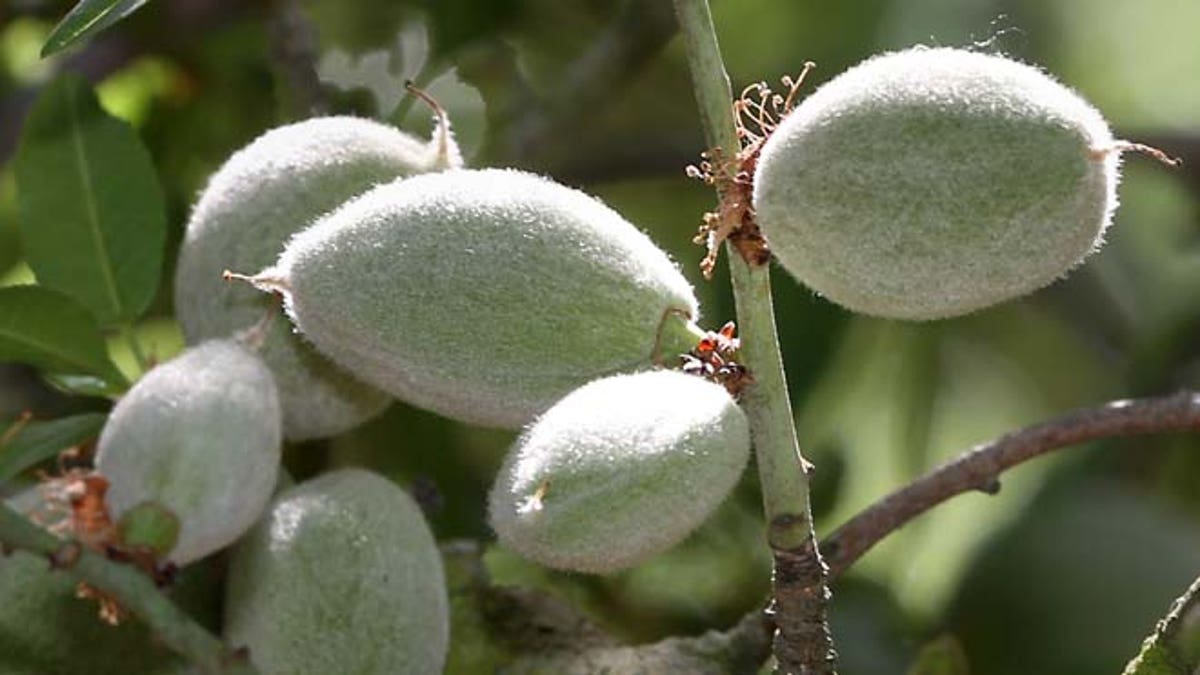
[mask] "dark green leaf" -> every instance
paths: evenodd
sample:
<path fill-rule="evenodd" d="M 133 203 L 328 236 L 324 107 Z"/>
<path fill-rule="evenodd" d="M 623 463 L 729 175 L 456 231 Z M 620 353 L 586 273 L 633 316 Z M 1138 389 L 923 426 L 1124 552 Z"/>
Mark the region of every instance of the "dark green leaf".
<path fill-rule="evenodd" d="M 60 419 L 42 422 L 30 422 L 18 430 L 12 439 L 0 447 L 0 483 L 8 480 L 22 471 L 56 455 L 63 450 L 96 437 L 103 426 L 107 416 L 102 413 L 86 413 Z"/>
<path fill-rule="evenodd" d="M 61 50 L 72 44 L 103 30 L 131 14 L 145 4 L 148 0 L 81 0 L 54 29 L 43 47 L 41 55 L 45 57 Z"/>
<path fill-rule="evenodd" d="M 51 373 L 89 374 L 98 376 L 111 383 L 124 384 L 125 380 L 107 354 L 105 342 L 91 314 L 71 298 L 53 290 L 35 286 L 0 287 L 0 361 L 14 361 L 29 364 Z"/>
<path fill-rule="evenodd" d="M 76 75 L 63 75 L 46 86 L 26 120 L 15 162 L 21 230 L 26 258 L 41 284 L 66 292 L 91 310 L 103 326 L 131 322 L 145 310 L 157 291 L 166 233 L 164 200 L 151 159 L 132 128 L 102 111 L 92 90 Z"/>
<path fill-rule="evenodd" d="M 1127 665 L 1123 675 L 1193 675 L 1200 666 L 1200 627 L 1197 623 L 1196 615 L 1200 610 L 1200 577 L 1174 602 L 1167 615 L 1158 623 L 1154 634 L 1145 641 L 1138 656 Z"/>
<path fill-rule="evenodd" d="M 918 653 L 906 675 L 969 675 L 969 667 L 966 655 L 960 643 L 953 636 L 944 635 L 924 645 Z"/>

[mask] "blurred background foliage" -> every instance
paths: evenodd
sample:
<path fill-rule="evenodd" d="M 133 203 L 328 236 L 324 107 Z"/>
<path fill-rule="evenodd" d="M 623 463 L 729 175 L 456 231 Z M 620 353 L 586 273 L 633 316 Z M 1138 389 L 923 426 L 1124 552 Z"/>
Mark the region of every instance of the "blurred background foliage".
<path fill-rule="evenodd" d="M 1129 156 L 1118 215 L 1104 250 L 1065 280 L 1024 300 L 956 320 L 912 325 L 853 316 L 817 298 L 779 271 L 775 276 L 777 313 L 802 443 L 815 464 L 818 528 L 825 533 L 870 502 L 972 445 L 1070 408 L 1200 385 L 1200 48 L 1200 4 L 1193 0 L 713 0 L 714 17 L 735 88 L 797 72 L 804 61 L 815 60 L 814 85 L 875 52 L 921 43 L 999 51 L 1042 65 L 1097 104 L 1122 137 L 1156 144 L 1187 162 L 1179 171 Z M 163 289 L 138 333 L 160 361 L 182 348 L 169 303 L 174 253 L 190 205 L 210 172 L 235 150 L 272 126 L 307 115 L 314 100 L 330 111 L 374 116 L 426 134 L 431 116 L 402 93 L 406 77 L 421 83 L 447 107 L 472 165 L 534 169 L 597 194 L 651 234 L 697 284 L 709 329 L 734 316 L 725 272 L 702 282 L 690 235 L 713 200 L 710 191 L 682 174 L 703 147 L 688 75 L 668 0 L 166 0 L 155 2 L 87 44 L 40 61 L 40 44 L 72 3 L 44 0 L 0 2 L 0 286 L 32 280 L 16 238 L 15 190 L 10 161 L 22 120 L 40 85 L 59 70 L 79 71 L 97 86 L 104 107 L 133 124 L 149 147 L 166 192 L 171 231 Z M 1037 461 L 1005 476 L 999 496 L 963 495 L 889 538 L 834 585 L 833 623 L 847 673 L 904 673 L 920 646 L 940 635 L 958 639 L 973 673 L 1118 673 L 1169 603 L 1200 570 L 1200 438 L 1167 436 L 1100 443 Z M 770 575 L 754 475 L 744 483 L 714 518 L 681 547 L 636 569 L 609 578 L 551 573 L 493 547 L 485 558 L 497 581 L 545 587 L 579 605 L 618 636 L 637 642 L 728 625 L 764 600 Z M 490 539 L 484 516 L 486 490 L 514 434 L 454 424 L 398 403 L 374 421 L 342 438 L 288 448 L 285 463 L 299 480 L 338 465 L 369 465 L 408 485 L 429 507 L 438 537 Z M 28 409 L 43 418 L 104 407 L 104 402 L 58 395 L 24 367 L 0 365 L 0 420 Z M 314 31 L 313 64 L 296 63 L 278 27 L 298 10 Z M 315 72 L 320 86 L 306 92 L 286 84 L 298 68 Z M 114 359 L 132 370 L 132 360 L 114 340 Z"/>

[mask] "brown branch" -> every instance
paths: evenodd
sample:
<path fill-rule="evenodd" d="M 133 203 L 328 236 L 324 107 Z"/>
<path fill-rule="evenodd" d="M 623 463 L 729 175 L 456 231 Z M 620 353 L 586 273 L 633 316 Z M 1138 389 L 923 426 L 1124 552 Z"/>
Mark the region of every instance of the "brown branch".
<path fill-rule="evenodd" d="M 741 619 L 738 624 L 725 631 L 710 631 L 698 636 L 668 638 L 656 643 L 634 646 L 619 646 L 582 649 L 568 649 L 525 655 L 506 667 L 503 672 L 513 675 L 537 675 L 547 673 L 562 675 L 591 675 L 595 673 L 686 673 L 690 675 L 754 675 L 760 672 L 762 664 L 770 654 L 770 633 L 760 612 L 752 612 Z"/>
<path fill-rule="evenodd" d="M 774 627 L 773 649 L 779 665 L 776 672 L 785 674 L 836 673 L 837 655 L 833 648 L 833 639 L 826 616 L 831 596 L 829 589 L 829 572 L 810 526 L 807 539 L 795 550 L 772 547 L 773 571 L 773 595 L 767 614 Z"/>
<path fill-rule="evenodd" d="M 1134 138 L 1149 145 L 1160 148 L 1168 154 L 1181 160 L 1183 165 L 1177 167 L 1176 172 L 1190 181 L 1191 187 L 1194 191 L 1200 191 L 1200 132 L 1194 131 L 1153 131 L 1141 132 L 1134 130 L 1122 133 L 1121 138 Z"/>
<path fill-rule="evenodd" d="M 625 4 L 621 11 L 572 62 L 565 67 L 556 86 L 542 96 L 536 93 L 516 66 L 515 53 L 511 47 L 497 39 L 485 42 L 458 55 L 459 74 L 483 94 L 488 106 L 489 144 L 484 154 L 488 161 L 522 165 L 534 165 L 557 174 L 557 165 L 563 159 L 546 157 L 547 149 L 556 146 L 551 141 L 560 135 L 573 133 L 605 107 L 616 92 L 627 85 L 667 44 L 677 31 L 671 5 L 655 0 L 634 0 Z"/>
<path fill-rule="evenodd" d="M 564 675 L 599 673 L 687 673 L 693 675 L 755 675 L 770 655 L 771 629 L 760 610 L 752 611 L 730 628 L 694 636 L 668 638 L 652 644 L 624 645 L 600 629 L 577 608 L 539 589 L 494 586 L 482 562 L 482 547 L 475 541 L 451 541 L 441 546 L 452 609 L 451 632 L 457 637 L 452 644 L 446 672 L 502 672 L 514 675 L 545 673 Z"/>
<path fill-rule="evenodd" d="M 270 38 L 270 56 L 280 84 L 279 97 L 288 116 L 300 119 L 329 113 L 329 104 L 317 73 L 318 41 L 316 30 L 304 13 L 297 0 L 274 0 L 268 4 L 270 14 L 267 20 Z"/>
<path fill-rule="evenodd" d="M 1200 392 L 1186 391 L 1172 395 L 1153 398 L 1114 401 L 1099 407 L 1080 409 L 1025 429 L 1016 431 L 976 447 L 883 498 L 848 521 L 819 544 L 833 578 L 840 575 L 881 539 L 934 506 L 956 495 L 975 490 L 993 494 L 1000 489 L 999 477 L 1002 472 L 1018 464 L 1060 448 L 1106 438 L 1183 431 L 1200 431 Z"/>

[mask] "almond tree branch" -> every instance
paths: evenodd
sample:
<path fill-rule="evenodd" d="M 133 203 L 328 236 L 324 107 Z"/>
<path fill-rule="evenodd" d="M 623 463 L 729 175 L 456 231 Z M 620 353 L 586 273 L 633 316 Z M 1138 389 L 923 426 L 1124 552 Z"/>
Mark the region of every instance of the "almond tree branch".
<path fill-rule="evenodd" d="M 555 146 L 553 139 L 564 134 L 571 134 L 604 107 L 609 99 L 664 48 L 677 31 L 671 6 L 658 0 L 630 0 L 619 13 L 573 61 L 565 67 L 557 85 L 543 95 L 534 91 L 518 68 L 514 49 L 498 37 L 485 41 L 457 56 L 459 74 L 483 94 L 488 106 L 489 140 L 484 156 L 491 161 L 535 166 L 560 176 L 563 158 L 549 156 L 547 149 Z"/>
<path fill-rule="evenodd" d="M 329 104 L 317 73 L 316 64 L 319 58 L 317 33 L 297 0 L 274 0 L 268 4 L 270 14 L 267 19 L 270 43 L 270 55 L 276 75 L 281 103 L 288 116 L 294 119 L 302 119 L 329 113 Z"/>
<path fill-rule="evenodd" d="M 46 573 L 63 573 L 77 581 L 84 582 L 110 594 L 152 629 L 165 645 L 193 663 L 201 673 L 208 675 L 256 675 L 257 671 L 242 654 L 232 651 L 175 605 L 157 588 L 152 580 L 131 566 L 119 564 L 72 541 L 59 539 L 31 522 L 10 507 L 0 503 L 0 551 L 22 550 L 46 557 L 51 569 Z"/>
<path fill-rule="evenodd" d="M 741 404 L 748 417 L 760 475 L 774 569 L 772 609 L 775 626 L 773 649 L 780 674 L 836 673 L 836 657 L 826 615 L 828 599 L 827 571 L 815 538 L 810 508 L 808 475 L 799 448 L 777 337 L 771 294 L 768 259 L 750 263 L 729 245 L 727 254 L 741 334 L 741 357 L 754 379 L 742 396 Z M 697 100 L 716 172 L 728 172 L 720 160 L 736 157 L 740 148 L 732 110 L 732 92 L 717 42 L 707 0 L 675 0 L 676 13 L 685 42 Z M 714 180 L 721 204 L 717 213 L 742 214 L 746 205 L 731 209 L 740 198 L 731 176 L 723 175 Z"/>
<path fill-rule="evenodd" d="M 1183 431 L 1200 431 L 1200 392 L 1186 391 L 1172 395 L 1152 398 L 1114 401 L 1098 407 L 1080 409 L 1027 428 L 1016 431 L 974 448 L 878 501 L 841 526 L 820 543 L 832 577 L 837 577 L 885 536 L 936 505 L 958 494 L 975 490 L 993 494 L 999 491 L 999 475 L 1011 467 L 1054 450 L 1098 439 Z"/>
<path fill-rule="evenodd" d="M 690 675 L 757 675 L 770 653 L 770 628 L 761 610 L 750 613 L 729 629 L 685 637 L 671 637 L 652 644 L 625 645 L 604 632 L 575 607 L 541 590 L 494 585 L 482 562 L 482 549 L 477 541 L 450 541 L 441 546 L 451 602 L 451 632 L 454 637 L 446 672 L 481 673 L 583 675 L 598 673 L 686 673 Z"/>

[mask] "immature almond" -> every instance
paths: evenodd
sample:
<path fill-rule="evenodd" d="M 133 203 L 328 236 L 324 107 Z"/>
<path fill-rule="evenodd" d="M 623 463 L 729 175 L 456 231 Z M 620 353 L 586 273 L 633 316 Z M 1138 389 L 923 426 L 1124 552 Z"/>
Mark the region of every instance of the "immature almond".
<path fill-rule="evenodd" d="M 437 546 L 417 504 L 395 484 L 377 475 L 354 468 L 331 473 L 280 492 L 260 522 L 233 551 L 227 582 L 224 631 L 229 644 L 247 647 L 253 663 L 265 674 L 316 675 L 359 673 L 398 675 L 431 675 L 442 672 L 449 640 L 449 614 L 443 568 Z"/>
<path fill-rule="evenodd" d="M 269 499 L 276 483 L 281 454 L 281 413 L 272 374 L 254 352 L 231 340 L 216 340 L 188 349 L 180 356 L 151 370 L 118 401 L 100 435 L 95 468 L 109 483 L 106 499 L 112 521 L 119 523 L 127 511 L 152 501 L 178 519 L 178 536 L 166 559 L 182 566 L 231 544 L 254 524 Z"/>
<path fill-rule="evenodd" d="M 409 178 L 376 188 L 343 206 L 291 240 L 277 265 L 251 279 L 262 288 L 283 293 L 287 310 L 300 332 L 328 357 L 357 376 L 406 401 L 464 422 L 517 428 L 571 390 L 600 375 L 649 368 L 660 358 L 671 359 L 695 345 L 699 331 L 689 322 L 698 312 L 692 288 L 662 250 L 614 211 L 588 195 L 532 174 L 500 170 L 454 170 Z"/>
<path fill-rule="evenodd" d="M 790 113 L 764 144 L 756 169 L 753 201 L 759 223 L 780 263 L 799 280 L 830 300 L 857 312 L 904 319 L 933 319 L 966 313 L 1034 291 L 1063 276 L 1099 246 L 1116 204 L 1119 151 L 1132 145 L 1114 141 L 1102 116 L 1083 99 L 1036 68 L 999 56 L 956 49 L 920 47 L 874 57 L 832 79 Z"/>
<path fill-rule="evenodd" d="M 724 388 L 700 378 L 673 371 L 658 370 L 597 380 L 575 391 L 554 405 L 525 431 L 503 465 L 490 496 L 490 520 L 502 543 L 524 556 L 551 567 L 588 572 L 608 572 L 630 567 L 677 544 L 709 516 L 737 482 L 747 461 L 750 443 L 747 419 Z"/>
<path fill-rule="evenodd" d="M 271 130 L 236 153 L 213 175 L 193 210 L 180 252 L 175 285 L 175 309 L 189 344 L 228 336 L 258 323 L 272 302 L 242 285 L 223 283 L 221 276 L 225 269 L 258 269 L 274 263 L 288 238 L 340 204 L 374 186 L 402 176 L 461 165 L 461 159 L 444 122 L 428 145 L 394 128 L 365 119 L 349 117 L 314 118 Z M 283 407 L 285 436 L 291 441 L 335 435 L 360 424 L 388 404 L 386 395 L 356 380 L 321 357 L 291 333 L 285 321 L 272 326 L 260 353 L 276 377 Z"/>

